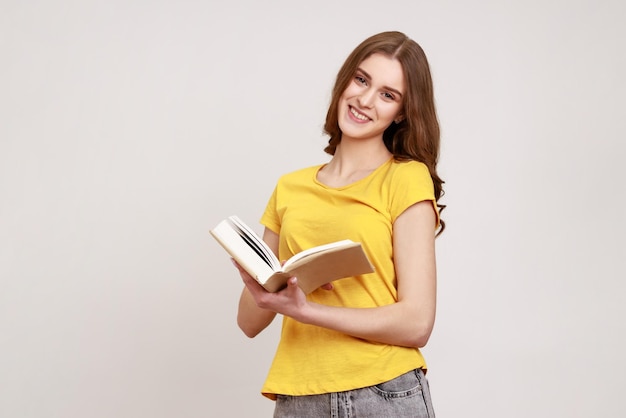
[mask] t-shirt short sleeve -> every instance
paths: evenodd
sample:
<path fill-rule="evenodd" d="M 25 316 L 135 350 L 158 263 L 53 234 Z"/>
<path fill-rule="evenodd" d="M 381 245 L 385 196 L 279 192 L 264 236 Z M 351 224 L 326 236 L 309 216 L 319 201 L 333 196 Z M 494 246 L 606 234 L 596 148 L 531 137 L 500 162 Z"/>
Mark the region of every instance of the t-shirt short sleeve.
<path fill-rule="evenodd" d="M 280 233 L 281 226 L 281 222 L 277 210 L 277 198 L 278 190 L 279 186 L 277 185 L 274 189 L 267 204 L 264 212 L 260 220 L 260 223 L 270 230 L 278 234 Z"/>
<path fill-rule="evenodd" d="M 427 200 L 432 202 L 437 218 L 437 224 L 439 224 L 439 215 L 434 194 L 434 185 L 428 169 L 425 164 L 413 160 L 397 165 L 391 182 L 390 205 L 390 212 L 393 223 L 407 208 L 416 203 Z"/>

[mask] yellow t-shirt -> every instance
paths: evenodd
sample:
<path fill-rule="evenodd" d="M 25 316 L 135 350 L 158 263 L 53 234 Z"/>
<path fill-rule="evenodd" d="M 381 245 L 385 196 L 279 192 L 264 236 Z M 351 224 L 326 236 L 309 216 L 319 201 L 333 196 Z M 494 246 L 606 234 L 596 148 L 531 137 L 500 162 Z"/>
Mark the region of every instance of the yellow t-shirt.
<path fill-rule="evenodd" d="M 322 165 L 307 168 L 282 176 L 277 184 L 261 219 L 262 224 L 279 235 L 279 259 L 285 260 L 297 253 L 311 247 L 343 239 L 361 242 L 376 272 L 335 281 L 333 291 L 319 289 L 306 296 L 312 301 L 325 305 L 368 308 L 394 304 L 397 300 L 396 276 L 393 261 L 392 234 L 394 220 L 410 206 L 420 201 L 431 200 L 437 212 L 432 180 L 426 165 L 415 161 L 400 162 L 390 159 L 365 178 L 346 186 L 337 188 L 329 187 L 319 182 L 316 177 Z M 280 341 L 262 393 L 273 400 L 276 394 L 297 395 L 308 395 L 351 390 L 385 382 L 415 368 L 425 368 L 425 362 L 419 350 L 365 340 L 320 327 L 300 323 L 284 316 Z"/>

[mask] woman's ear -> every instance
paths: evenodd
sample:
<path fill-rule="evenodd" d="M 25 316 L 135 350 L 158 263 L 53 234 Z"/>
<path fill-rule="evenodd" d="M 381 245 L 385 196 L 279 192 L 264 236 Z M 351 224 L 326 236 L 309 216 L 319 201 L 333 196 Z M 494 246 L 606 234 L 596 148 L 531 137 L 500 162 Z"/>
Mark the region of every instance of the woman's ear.
<path fill-rule="evenodd" d="M 397 124 L 401 123 L 404 119 L 404 116 L 400 115 L 398 115 L 394 120 L 395 123 Z"/>

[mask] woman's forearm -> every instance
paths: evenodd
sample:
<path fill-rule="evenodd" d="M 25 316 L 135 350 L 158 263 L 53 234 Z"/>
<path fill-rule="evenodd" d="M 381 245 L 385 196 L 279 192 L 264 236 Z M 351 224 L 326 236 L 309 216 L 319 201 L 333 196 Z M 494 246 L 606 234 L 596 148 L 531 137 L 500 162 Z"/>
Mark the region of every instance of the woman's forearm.
<path fill-rule="evenodd" d="M 240 298 L 237 319 L 238 325 L 245 335 L 251 338 L 253 338 L 266 328 L 273 320 L 277 313 L 265 309 L 259 308 L 250 294 L 248 290 L 245 287 Z"/>
<path fill-rule="evenodd" d="M 427 343 L 434 325 L 434 306 L 422 310 L 411 307 L 405 302 L 398 302 L 391 305 L 373 308 L 352 308 L 336 307 L 310 303 L 301 312 L 298 319 L 302 322 L 338 331 L 352 336 L 382 343 L 412 347 L 423 347 Z"/>

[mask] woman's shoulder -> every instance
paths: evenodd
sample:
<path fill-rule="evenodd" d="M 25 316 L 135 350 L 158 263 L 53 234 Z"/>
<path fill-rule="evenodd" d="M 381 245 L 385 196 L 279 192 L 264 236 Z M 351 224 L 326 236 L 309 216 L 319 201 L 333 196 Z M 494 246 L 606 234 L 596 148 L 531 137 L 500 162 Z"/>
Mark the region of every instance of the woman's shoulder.
<path fill-rule="evenodd" d="M 395 175 L 414 177 L 412 176 L 426 176 L 430 177 L 430 173 L 428 167 L 423 163 L 419 161 L 413 160 L 397 160 L 393 159 L 390 169 Z"/>
<path fill-rule="evenodd" d="M 390 171 L 386 177 L 388 184 L 392 185 L 391 187 L 399 191 L 404 191 L 408 189 L 417 189 L 431 192 L 433 189 L 433 182 L 428 167 L 424 163 L 414 160 L 405 160 L 397 161 L 395 159 L 391 166 Z"/>

